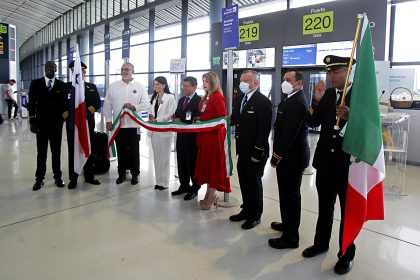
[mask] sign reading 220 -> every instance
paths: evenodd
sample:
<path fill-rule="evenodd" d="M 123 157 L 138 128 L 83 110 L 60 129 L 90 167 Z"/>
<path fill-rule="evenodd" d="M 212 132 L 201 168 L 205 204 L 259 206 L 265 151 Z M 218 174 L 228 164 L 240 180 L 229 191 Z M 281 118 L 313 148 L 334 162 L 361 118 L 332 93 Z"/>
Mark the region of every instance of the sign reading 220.
<path fill-rule="evenodd" d="M 303 35 L 331 32 L 333 31 L 334 21 L 334 12 L 332 11 L 327 11 L 329 12 L 325 12 L 305 15 L 303 17 Z"/>

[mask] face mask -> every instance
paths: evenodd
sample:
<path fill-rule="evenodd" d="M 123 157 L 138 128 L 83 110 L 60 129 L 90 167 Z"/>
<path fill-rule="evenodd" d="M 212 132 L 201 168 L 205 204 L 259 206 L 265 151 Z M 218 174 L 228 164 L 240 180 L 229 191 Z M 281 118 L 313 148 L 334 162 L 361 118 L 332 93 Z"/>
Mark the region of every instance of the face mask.
<path fill-rule="evenodd" d="M 284 81 L 281 85 L 282 91 L 283 93 L 288 95 L 292 93 L 293 91 L 293 85 L 286 81 Z"/>
<path fill-rule="evenodd" d="M 249 88 L 249 84 L 244 82 L 241 82 L 239 86 L 240 90 L 245 94 L 249 93 L 252 90 Z"/>

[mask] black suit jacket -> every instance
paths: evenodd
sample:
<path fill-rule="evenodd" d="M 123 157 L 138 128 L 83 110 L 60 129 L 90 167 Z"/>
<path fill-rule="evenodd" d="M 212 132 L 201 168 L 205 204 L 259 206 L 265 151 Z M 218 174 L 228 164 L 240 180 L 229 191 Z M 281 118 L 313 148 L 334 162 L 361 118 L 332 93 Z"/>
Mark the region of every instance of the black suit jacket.
<path fill-rule="evenodd" d="M 320 135 L 315 152 L 313 162 L 313 167 L 317 169 L 322 168 L 327 168 L 339 165 L 348 166 L 350 158 L 348 154 L 342 151 L 343 137 L 339 136 L 339 132 L 347 122 L 341 119 L 339 124 L 340 130 L 333 130 L 336 123 L 336 109 L 341 101 L 341 97 L 337 102 L 337 97 L 335 88 L 328 88 L 326 91 L 324 96 L 318 104 L 313 106 L 308 115 L 307 124 L 312 127 L 316 127 L 321 125 Z M 351 88 L 345 98 L 345 105 L 349 107 L 350 106 Z"/>
<path fill-rule="evenodd" d="M 244 107 L 242 113 L 240 113 L 241 104 L 244 94 L 238 95 L 234 102 L 234 106 L 231 118 L 231 124 L 236 126 L 235 134 L 236 142 L 236 153 L 242 157 L 253 157 L 260 160 L 269 157 L 269 147 L 268 138 L 271 130 L 272 110 L 272 105 L 269 99 L 257 90 L 253 94 Z"/>
<path fill-rule="evenodd" d="M 308 111 L 308 104 L 307 99 L 303 91 L 299 91 L 289 98 L 285 99 L 278 104 L 277 115 L 274 127 L 273 156 L 272 163 L 276 165 L 280 159 L 293 160 L 293 156 L 299 153 L 307 151 L 309 156 L 309 146 L 307 137 L 308 135 L 308 129 L 305 122 Z M 309 163 L 309 158 L 308 156 L 303 164 L 306 168 Z"/>
<path fill-rule="evenodd" d="M 55 80 L 53 88 L 49 91 L 46 85 L 45 78 L 44 77 L 31 81 L 29 93 L 29 99 L 28 108 L 30 120 L 30 124 L 36 124 L 39 128 L 55 126 L 62 126 L 64 121 L 62 115 L 63 104 L 65 104 L 67 97 L 66 88 L 65 83 L 60 80 L 56 79 Z"/>
<path fill-rule="evenodd" d="M 187 96 L 183 96 L 183 97 L 179 99 L 177 107 L 174 115 L 175 115 L 176 118 L 180 118 L 182 122 L 189 124 L 193 124 L 194 118 L 199 116 L 198 106 L 201 100 L 201 97 L 196 94 L 198 93 L 195 93 L 193 97 L 189 102 L 186 107 L 184 111 L 183 109 L 183 105 L 185 101 L 186 97 Z M 191 111 L 191 118 L 190 120 L 186 120 L 186 115 L 187 111 Z"/>

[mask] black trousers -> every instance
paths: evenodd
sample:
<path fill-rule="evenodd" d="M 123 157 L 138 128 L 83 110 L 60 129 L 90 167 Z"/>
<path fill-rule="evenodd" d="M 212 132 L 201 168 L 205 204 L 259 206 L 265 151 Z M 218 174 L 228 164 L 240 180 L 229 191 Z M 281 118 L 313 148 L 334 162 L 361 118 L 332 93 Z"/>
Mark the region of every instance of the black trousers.
<path fill-rule="evenodd" d="M 119 176 L 123 176 L 126 174 L 126 170 L 130 170 L 132 177 L 140 175 L 139 148 L 139 136 L 137 133 L 137 128 L 120 128 L 120 129 L 115 139 L 117 151 L 118 171 Z"/>
<path fill-rule="evenodd" d="M 294 242 L 299 242 L 299 229 L 301 217 L 301 194 L 300 190 L 303 173 L 308 164 L 309 151 L 301 151 L 300 154 L 295 154 L 289 159 L 285 159 L 280 161 L 276 169 L 278 189 L 279 193 L 280 209 L 281 219 L 284 226 L 284 229 L 282 237 Z"/>
<path fill-rule="evenodd" d="M 334 214 L 334 207 L 337 195 L 338 195 L 340 203 L 341 213 L 340 232 L 339 234 L 340 250 L 337 257 L 347 260 L 353 260 L 356 248 L 353 242 L 347 250 L 344 256 L 341 255 L 341 249 L 344 221 L 344 214 L 347 190 L 348 182 L 348 166 L 342 166 L 338 165 L 334 168 L 324 169 L 321 168 L 317 169 L 316 181 L 316 185 L 318 193 L 319 213 L 316 228 L 314 243 L 315 246 L 321 248 L 328 248 L 332 229 Z"/>
<path fill-rule="evenodd" d="M 68 150 L 68 165 L 69 177 L 70 181 L 74 182 L 78 182 L 77 181 L 79 174 L 77 174 L 74 170 L 74 128 L 67 124 L 66 127 L 67 138 Z M 83 168 L 83 169 L 85 180 L 92 180 L 94 179 L 94 175 L 93 166 L 94 162 L 92 154 L 91 154 L 85 164 Z M 89 131 L 91 147 L 93 147 L 95 143 L 94 142 L 94 138 L 93 134 L 94 132 L 91 128 L 89 122 Z"/>
<path fill-rule="evenodd" d="M 17 116 L 18 110 L 18 106 L 15 100 L 9 99 L 5 99 L 7 103 L 8 107 L 8 117 L 10 120 L 11 116 L 12 107 L 14 107 L 14 118 L 18 117 Z"/>
<path fill-rule="evenodd" d="M 237 168 L 241 192 L 243 201 L 242 208 L 243 213 L 246 215 L 247 219 L 254 220 L 260 220 L 263 210 L 263 194 L 262 177 L 264 173 L 264 169 L 267 159 L 267 158 L 262 159 L 260 162 L 256 163 L 252 162 L 250 155 L 239 155 L 237 163 Z"/>
<path fill-rule="evenodd" d="M 185 190 L 191 193 L 198 192 L 200 185 L 198 185 L 197 181 L 194 177 L 197 156 L 196 133 L 178 133 L 176 139 L 177 161 L 178 173 L 180 184 L 180 188 Z M 192 186 L 190 185 L 190 181 L 192 182 Z"/>
<path fill-rule="evenodd" d="M 37 181 L 41 181 L 45 178 L 46 170 L 46 164 L 48 148 L 48 142 L 50 145 L 52 163 L 52 167 L 54 178 L 61 178 L 62 174 L 60 164 L 61 152 L 62 130 L 63 126 L 63 122 L 59 123 L 50 125 L 50 126 L 39 127 L 36 134 L 37 146 L 37 167 L 35 175 Z"/>

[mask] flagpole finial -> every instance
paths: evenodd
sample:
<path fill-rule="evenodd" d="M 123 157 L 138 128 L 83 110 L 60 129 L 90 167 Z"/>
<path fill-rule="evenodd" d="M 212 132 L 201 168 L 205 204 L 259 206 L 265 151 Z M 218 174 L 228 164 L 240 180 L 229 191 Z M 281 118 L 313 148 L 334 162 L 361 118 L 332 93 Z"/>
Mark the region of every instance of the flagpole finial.
<path fill-rule="evenodd" d="M 364 13 L 362 14 L 358 14 L 357 17 L 358 19 L 362 18 L 367 14 Z"/>

